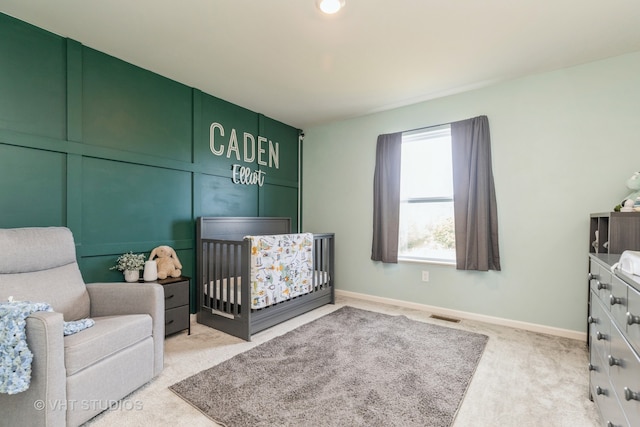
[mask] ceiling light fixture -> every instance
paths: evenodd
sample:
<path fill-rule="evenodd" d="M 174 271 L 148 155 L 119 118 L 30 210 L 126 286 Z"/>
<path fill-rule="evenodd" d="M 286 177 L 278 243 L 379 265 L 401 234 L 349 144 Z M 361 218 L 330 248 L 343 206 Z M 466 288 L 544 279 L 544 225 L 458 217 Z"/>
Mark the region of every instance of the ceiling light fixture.
<path fill-rule="evenodd" d="M 345 6 L 345 0 L 316 0 L 316 5 L 323 13 L 328 14 L 332 14 L 336 13 L 340 10 Z"/>

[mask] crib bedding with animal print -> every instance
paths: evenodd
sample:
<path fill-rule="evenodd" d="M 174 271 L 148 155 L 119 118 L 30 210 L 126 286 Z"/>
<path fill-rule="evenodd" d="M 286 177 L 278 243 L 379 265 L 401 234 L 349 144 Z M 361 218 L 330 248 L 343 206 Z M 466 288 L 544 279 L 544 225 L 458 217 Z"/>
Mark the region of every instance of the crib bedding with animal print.
<path fill-rule="evenodd" d="M 313 268 L 312 256 L 313 248 L 313 234 L 309 233 L 294 234 L 247 236 L 251 243 L 250 279 L 251 293 L 251 307 L 255 309 L 261 308 L 311 292 Z"/>

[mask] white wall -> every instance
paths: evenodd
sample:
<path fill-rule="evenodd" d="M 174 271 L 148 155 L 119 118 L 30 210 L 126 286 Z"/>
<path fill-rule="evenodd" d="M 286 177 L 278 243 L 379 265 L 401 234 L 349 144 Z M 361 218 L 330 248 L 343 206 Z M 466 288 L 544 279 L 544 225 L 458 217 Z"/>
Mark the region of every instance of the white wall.
<path fill-rule="evenodd" d="M 625 182 L 633 172 L 640 170 L 640 52 L 499 84 L 485 88 L 350 120 L 305 129 L 303 168 L 303 230 L 336 232 L 336 279 L 337 289 L 575 331 L 586 331 L 587 274 L 590 213 L 610 211 L 628 192 Z M 402 263 L 396 265 L 377 263 L 370 260 L 372 228 L 372 185 L 377 135 L 466 119 L 479 115 L 488 115 L 492 137 L 493 168 L 497 195 L 502 272 L 464 272 L 448 266 Z M 421 282 L 421 269 L 430 271 L 430 283 Z"/>

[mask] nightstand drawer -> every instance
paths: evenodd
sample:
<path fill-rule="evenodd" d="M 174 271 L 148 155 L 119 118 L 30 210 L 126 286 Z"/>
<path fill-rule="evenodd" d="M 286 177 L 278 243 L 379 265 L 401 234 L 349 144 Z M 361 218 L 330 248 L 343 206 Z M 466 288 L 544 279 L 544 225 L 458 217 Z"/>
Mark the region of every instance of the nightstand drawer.
<path fill-rule="evenodd" d="M 189 328 L 189 322 L 190 318 L 189 311 L 189 306 L 185 305 L 180 307 L 169 309 L 165 311 L 165 336 Z"/>
<path fill-rule="evenodd" d="M 188 328 L 188 333 L 190 336 L 190 281 L 189 277 L 182 276 L 178 278 L 168 278 L 157 281 L 164 287 L 165 305 L 165 336 Z"/>
<path fill-rule="evenodd" d="M 164 285 L 165 301 L 165 309 L 170 309 L 181 306 L 189 304 L 189 281 L 182 281 Z"/>

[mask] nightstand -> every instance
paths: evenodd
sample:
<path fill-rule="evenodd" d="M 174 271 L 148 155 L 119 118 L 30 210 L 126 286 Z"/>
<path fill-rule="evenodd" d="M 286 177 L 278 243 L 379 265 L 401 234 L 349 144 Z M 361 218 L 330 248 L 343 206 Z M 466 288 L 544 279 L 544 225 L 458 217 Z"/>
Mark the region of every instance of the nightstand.
<path fill-rule="evenodd" d="M 169 335 L 183 330 L 188 328 L 188 335 L 190 335 L 189 288 L 190 290 L 190 278 L 182 276 L 177 278 L 172 278 L 160 279 L 156 281 L 163 286 L 165 297 L 165 337 Z"/>

